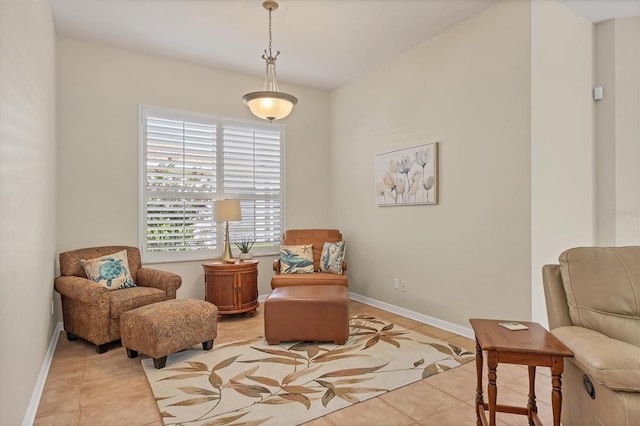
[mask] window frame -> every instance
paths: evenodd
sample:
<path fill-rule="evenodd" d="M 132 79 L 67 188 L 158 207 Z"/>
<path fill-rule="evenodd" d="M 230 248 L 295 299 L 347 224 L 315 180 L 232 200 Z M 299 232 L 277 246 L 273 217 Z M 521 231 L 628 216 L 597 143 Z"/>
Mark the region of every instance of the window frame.
<path fill-rule="evenodd" d="M 280 229 L 278 240 L 268 247 L 255 247 L 250 251 L 256 256 L 270 256 L 278 253 L 285 224 L 285 170 L 286 166 L 285 151 L 285 145 L 286 129 L 284 125 L 254 120 L 245 120 L 153 106 L 140 104 L 138 110 L 138 234 L 138 241 L 143 263 L 160 263 L 183 262 L 221 258 L 224 249 L 225 223 L 215 223 L 213 214 L 211 219 L 216 226 L 215 248 L 210 249 L 190 250 L 167 252 L 147 252 L 147 184 L 146 143 L 147 117 L 149 113 L 172 120 L 213 123 L 216 127 L 216 187 L 214 191 L 200 193 L 199 197 L 214 200 L 225 199 L 250 200 L 269 199 L 280 201 Z M 238 125 L 271 132 L 275 130 L 280 134 L 280 189 L 278 196 L 259 198 L 257 193 L 249 194 L 226 194 L 224 187 L 224 131 L 225 125 L 229 126 Z M 239 250 L 231 243 L 232 252 L 237 255 Z M 233 236 L 234 222 L 229 222 L 230 231 Z"/>

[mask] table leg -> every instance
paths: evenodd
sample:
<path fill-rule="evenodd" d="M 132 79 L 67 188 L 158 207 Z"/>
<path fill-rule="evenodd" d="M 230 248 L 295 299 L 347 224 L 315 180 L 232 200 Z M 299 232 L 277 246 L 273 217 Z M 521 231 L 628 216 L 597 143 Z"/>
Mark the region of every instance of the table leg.
<path fill-rule="evenodd" d="M 553 421 L 554 426 L 560 426 L 561 411 L 562 403 L 562 397 L 561 388 L 562 384 L 561 377 L 564 367 L 564 357 L 554 356 L 552 360 L 552 365 L 551 369 L 552 377 L 552 399 Z"/>
<path fill-rule="evenodd" d="M 480 412 L 480 407 L 484 410 L 483 380 L 482 378 L 483 362 L 483 352 L 480 345 L 476 340 L 476 366 L 477 380 L 476 397 L 475 401 L 476 403 L 476 407 L 477 426 L 482 426 L 482 422 Z"/>
<path fill-rule="evenodd" d="M 529 426 L 534 426 L 534 422 L 531 413 L 537 413 L 537 408 L 535 392 L 535 386 L 536 366 L 528 366 L 529 386 L 529 396 L 527 408 L 529 409 L 530 413 L 528 416 Z"/>
<path fill-rule="evenodd" d="M 498 356 L 496 351 L 488 351 L 488 394 L 489 416 L 489 420 L 490 426 L 496 426 L 496 414 L 497 392 L 497 384 L 496 386 L 497 372 Z"/>

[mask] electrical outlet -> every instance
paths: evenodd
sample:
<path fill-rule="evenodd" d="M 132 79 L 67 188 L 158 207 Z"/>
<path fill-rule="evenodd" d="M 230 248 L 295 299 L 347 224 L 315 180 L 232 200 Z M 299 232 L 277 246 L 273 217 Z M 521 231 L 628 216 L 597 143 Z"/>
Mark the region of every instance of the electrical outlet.
<path fill-rule="evenodd" d="M 401 280 L 401 288 L 402 292 L 407 292 L 407 282 L 403 280 L 402 282 Z"/>
<path fill-rule="evenodd" d="M 393 281 L 393 288 L 395 289 L 399 289 L 400 283 L 399 284 L 399 280 L 398 278 L 394 278 Z"/>

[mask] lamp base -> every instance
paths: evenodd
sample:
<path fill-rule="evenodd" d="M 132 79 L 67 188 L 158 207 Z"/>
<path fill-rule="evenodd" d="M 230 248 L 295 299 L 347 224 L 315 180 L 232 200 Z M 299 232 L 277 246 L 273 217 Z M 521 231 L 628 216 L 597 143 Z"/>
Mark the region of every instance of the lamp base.
<path fill-rule="evenodd" d="M 225 245 L 224 252 L 222 260 L 226 263 L 234 263 L 237 261 L 232 256 L 230 244 L 229 239 L 229 224 L 227 220 L 226 224 L 225 243 Z"/>

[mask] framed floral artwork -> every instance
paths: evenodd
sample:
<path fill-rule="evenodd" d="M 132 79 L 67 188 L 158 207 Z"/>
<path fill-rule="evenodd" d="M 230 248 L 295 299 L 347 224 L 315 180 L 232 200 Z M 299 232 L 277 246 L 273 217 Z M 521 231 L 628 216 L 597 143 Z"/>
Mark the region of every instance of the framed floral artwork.
<path fill-rule="evenodd" d="M 375 162 L 376 203 L 380 206 L 391 206 L 425 204 L 438 204 L 438 142 L 426 144 L 388 152 L 376 155 Z"/>

